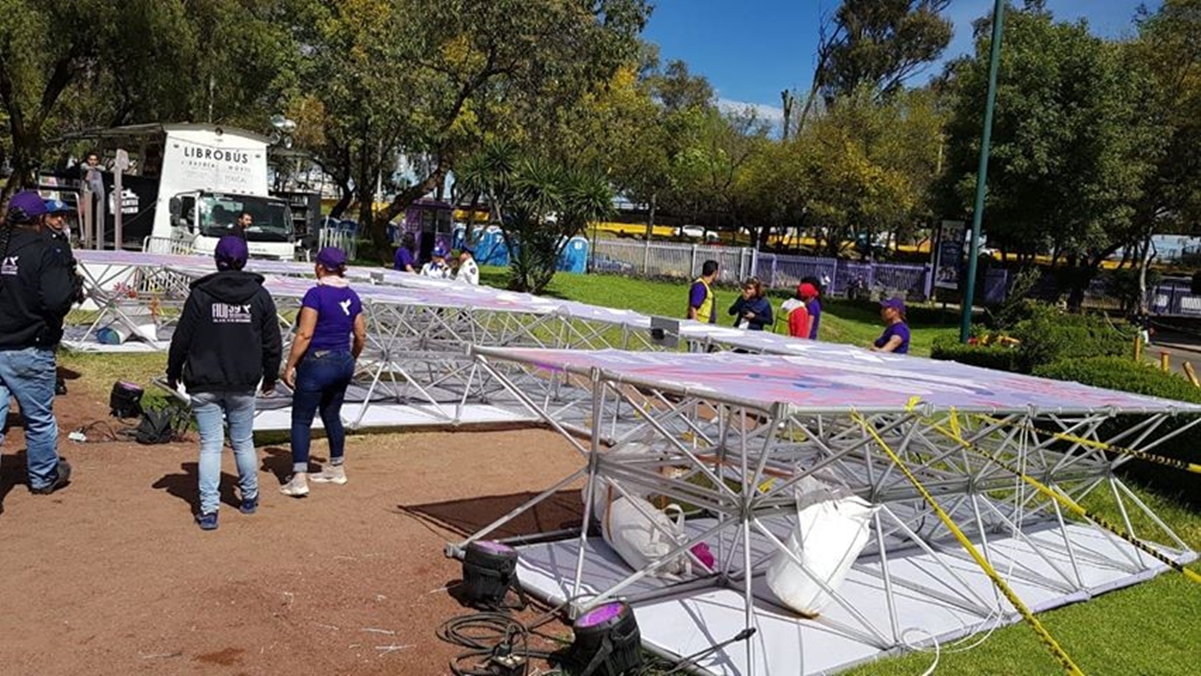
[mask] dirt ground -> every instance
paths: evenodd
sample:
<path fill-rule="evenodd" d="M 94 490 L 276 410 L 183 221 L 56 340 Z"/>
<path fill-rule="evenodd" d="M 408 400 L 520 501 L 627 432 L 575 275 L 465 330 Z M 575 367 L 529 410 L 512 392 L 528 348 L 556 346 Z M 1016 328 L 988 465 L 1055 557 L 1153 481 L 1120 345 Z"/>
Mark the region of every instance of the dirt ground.
<path fill-rule="evenodd" d="M 259 448 L 262 502 L 257 515 L 240 515 L 234 500 L 235 469 L 228 449 L 224 458 L 219 530 L 204 533 L 191 521 L 196 499 L 196 442 L 144 447 L 132 442 L 73 443 L 65 439 L 70 430 L 107 416 L 107 398 L 76 390 L 57 400 L 61 452 L 75 468 L 70 486 L 50 496 L 32 496 L 25 487 L 24 440 L 15 414 L 0 464 L 0 674 L 22 674 L 448 674 L 447 661 L 458 651 L 434 637 L 435 626 L 467 611 L 444 588 L 460 579 L 460 564 L 443 557 L 443 545 L 502 514 L 579 466 L 579 457 L 552 432 L 541 430 L 358 435 L 348 440 L 346 486 L 313 486 L 309 498 L 293 499 L 276 492 L 291 467 L 286 445 Z M 571 491 L 509 532 L 559 528 L 579 521 L 579 493 Z M 324 459 L 325 440 L 314 440 L 314 459 Z"/>

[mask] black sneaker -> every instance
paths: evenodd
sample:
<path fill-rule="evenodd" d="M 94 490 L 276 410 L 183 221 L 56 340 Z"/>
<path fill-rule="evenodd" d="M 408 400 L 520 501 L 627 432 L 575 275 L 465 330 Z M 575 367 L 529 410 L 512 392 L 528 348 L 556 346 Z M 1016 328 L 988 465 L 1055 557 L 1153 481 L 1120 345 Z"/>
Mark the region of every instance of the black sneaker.
<path fill-rule="evenodd" d="M 195 518 L 196 522 L 202 530 L 214 530 L 218 528 L 218 512 L 207 513 L 197 514 Z"/>
<path fill-rule="evenodd" d="M 50 494 L 64 487 L 69 483 L 71 474 L 71 467 L 65 458 L 60 458 L 55 470 L 56 478 L 48 485 L 38 488 L 31 488 L 32 494 L 46 495 Z"/>

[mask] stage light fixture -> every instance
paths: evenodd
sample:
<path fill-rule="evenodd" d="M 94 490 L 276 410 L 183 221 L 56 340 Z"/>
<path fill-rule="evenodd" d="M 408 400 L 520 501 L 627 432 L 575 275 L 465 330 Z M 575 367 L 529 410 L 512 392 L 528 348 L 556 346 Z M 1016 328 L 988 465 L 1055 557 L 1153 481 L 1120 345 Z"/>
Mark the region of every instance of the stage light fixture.
<path fill-rule="evenodd" d="M 624 601 L 614 601 L 597 607 L 581 615 L 573 624 L 574 639 L 570 652 L 573 660 L 580 669 L 581 676 L 627 676 L 635 673 L 642 668 L 641 637 L 632 609 Z"/>
<path fill-rule="evenodd" d="M 462 594 L 464 601 L 473 606 L 492 609 L 505 607 L 504 599 L 510 589 L 518 593 L 520 600 L 520 607 L 524 607 L 525 599 L 518 583 L 517 572 L 518 552 L 511 547 L 492 541 L 477 541 L 469 544 L 466 548 L 462 564 Z"/>

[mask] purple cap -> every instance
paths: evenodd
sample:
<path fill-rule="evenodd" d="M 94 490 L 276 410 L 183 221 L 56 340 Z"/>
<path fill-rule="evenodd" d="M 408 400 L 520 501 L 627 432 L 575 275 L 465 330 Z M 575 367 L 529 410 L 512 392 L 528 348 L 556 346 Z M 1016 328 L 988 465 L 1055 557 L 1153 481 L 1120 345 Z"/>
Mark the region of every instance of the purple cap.
<path fill-rule="evenodd" d="M 446 249 L 441 246 L 436 246 L 431 253 L 432 257 L 444 258 L 448 255 Z"/>
<path fill-rule="evenodd" d="M 35 191 L 23 191 L 13 195 L 9 202 L 7 214 L 7 219 L 13 223 L 28 223 L 47 213 L 46 205 L 41 196 Z"/>
<path fill-rule="evenodd" d="M 241 270 L 246 264 L 248 257 L 248 248 L 245 239 L 232 235 L 224 235 L 218 242 L 215 249 L 214 256 L 219 270 Z"/>
<path fill-rule="evenodd" d="M 344 251 L 337 247 L 325 247 L 317 255 L 316 262 L 327 270 L 334 271 L 339 269 L 345 266 L 347 261 Z"/>
<path fill-rule="evenodd" d="M 905 313 L 905 304 L 902 298 L 894 298 L 883 299 L 880 303 L 881 308 L 891 308 L 896 310 L 901 313 Z"/>

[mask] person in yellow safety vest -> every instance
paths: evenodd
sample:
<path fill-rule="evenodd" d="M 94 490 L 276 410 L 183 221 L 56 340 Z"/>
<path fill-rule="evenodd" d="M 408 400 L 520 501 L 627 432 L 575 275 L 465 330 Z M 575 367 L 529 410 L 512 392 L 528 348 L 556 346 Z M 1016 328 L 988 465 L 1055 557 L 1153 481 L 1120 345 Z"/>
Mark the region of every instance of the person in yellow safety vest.
<path fill-rule="evenodd" d="M 716 297 L 711 285 L 715 282 L 718 272 L 718 263 L 713 260 L 708 260 L 703 263 L 701 276 L 693 282 L 689 294 L 689 304 L 687 318 L 705 323 L 716 323 Z"/>

